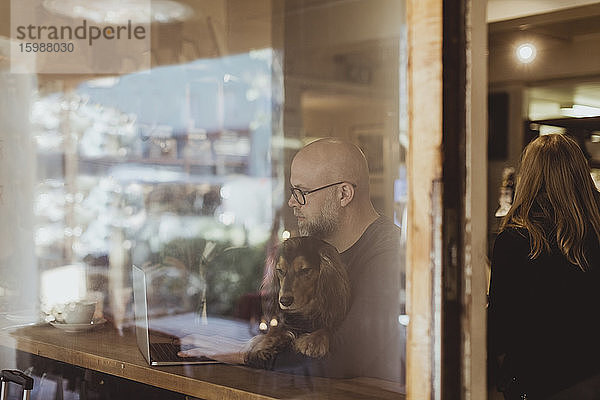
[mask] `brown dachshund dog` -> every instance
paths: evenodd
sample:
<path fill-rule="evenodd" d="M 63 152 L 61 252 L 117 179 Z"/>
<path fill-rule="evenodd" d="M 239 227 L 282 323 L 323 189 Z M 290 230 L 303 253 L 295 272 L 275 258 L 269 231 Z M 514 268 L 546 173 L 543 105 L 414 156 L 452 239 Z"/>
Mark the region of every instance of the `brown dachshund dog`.
<path fill-rule="evenodd" d="M 350 286 L 346 269 L 335 247 L 319 239 L 312 237 L 294 237 L 287 240 L 280 246 L 277 263 L 268 270 L 263 283 L 263 291 L 266 295 L 265 313 L 270 321 L 268 333 L 255 336 L 250 342 L 245 357 L 246 364 L 257 367 L 264 366 L 275 358 L 280 351 L 291 348 L 296 352 L 312 358 L 321 358 L 329 354 L 335 329 L 344 319 L 348 310 L 350 301 Z"/>

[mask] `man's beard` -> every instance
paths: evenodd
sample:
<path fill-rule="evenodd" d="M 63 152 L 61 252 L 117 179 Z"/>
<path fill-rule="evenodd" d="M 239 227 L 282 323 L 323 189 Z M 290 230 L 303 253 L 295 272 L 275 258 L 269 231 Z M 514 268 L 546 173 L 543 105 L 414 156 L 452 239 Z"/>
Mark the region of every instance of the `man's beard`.
<path fill-rule="evenodd" d="M 317 217 L 311 220 L 305 219 L 303 221 L 299 221 L 298 226 L 300 235 L 305 236 L 314 236 L 323 239 L 329 238 L 337 230 L 340 216 L 340 206 L 336 203 L 334 197 L 325 202 L 325 206 Z"/>

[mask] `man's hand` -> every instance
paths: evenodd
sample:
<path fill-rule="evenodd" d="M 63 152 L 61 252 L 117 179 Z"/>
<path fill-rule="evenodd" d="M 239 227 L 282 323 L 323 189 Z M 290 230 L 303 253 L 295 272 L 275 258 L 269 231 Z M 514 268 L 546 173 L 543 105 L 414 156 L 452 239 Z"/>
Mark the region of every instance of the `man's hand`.
<path fill-rule="evenodd" d="M 179 357 L 195 357 L 204 356 L 215 360 L 221 362 L 229 364 L 244 364 L 244 350 L 245 342 L 225 337 L 193 334 L 184 337 L 179 340 L 180 344 L 186 346 L 193 346 L 190 349 L 178 352 Z"/>

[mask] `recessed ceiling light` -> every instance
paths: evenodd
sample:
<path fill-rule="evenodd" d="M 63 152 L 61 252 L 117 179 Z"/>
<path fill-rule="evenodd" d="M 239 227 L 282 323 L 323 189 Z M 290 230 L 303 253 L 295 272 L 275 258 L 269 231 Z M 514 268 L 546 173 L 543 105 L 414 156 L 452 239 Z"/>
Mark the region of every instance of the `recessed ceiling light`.
<path fill-rule="evenodd" d="M 536 58 L 537 50 L 535 46 L 531 43 L 523 43 L 517 47 L 516 52 L 517 59 L 522 63 L 527 64 L 532 62 Z"/>

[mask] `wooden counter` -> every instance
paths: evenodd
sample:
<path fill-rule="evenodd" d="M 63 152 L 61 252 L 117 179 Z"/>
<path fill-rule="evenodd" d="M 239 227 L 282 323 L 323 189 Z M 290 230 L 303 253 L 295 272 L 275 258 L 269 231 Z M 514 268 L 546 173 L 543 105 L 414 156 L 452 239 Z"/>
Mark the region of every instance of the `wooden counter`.
<path fill-rule="evenodd" d="M 293 375 L 254 369 L 248 367 L 219 364 L 160 367 L 149 367 L 136 345 L 135 336 L 132 330 L 126 330 L 121 336 L 113 327 L 106 326 L 93 331 L 77 333 L 66 333 L 49 325 L 40 325 L 4 330 L 0 331 L 0 345 L 134 381 L 207 400 L 216 399 L 345 399 L 405 399 L 395 384 L 368 378 L 342 379 L 333 379 Z"/>

